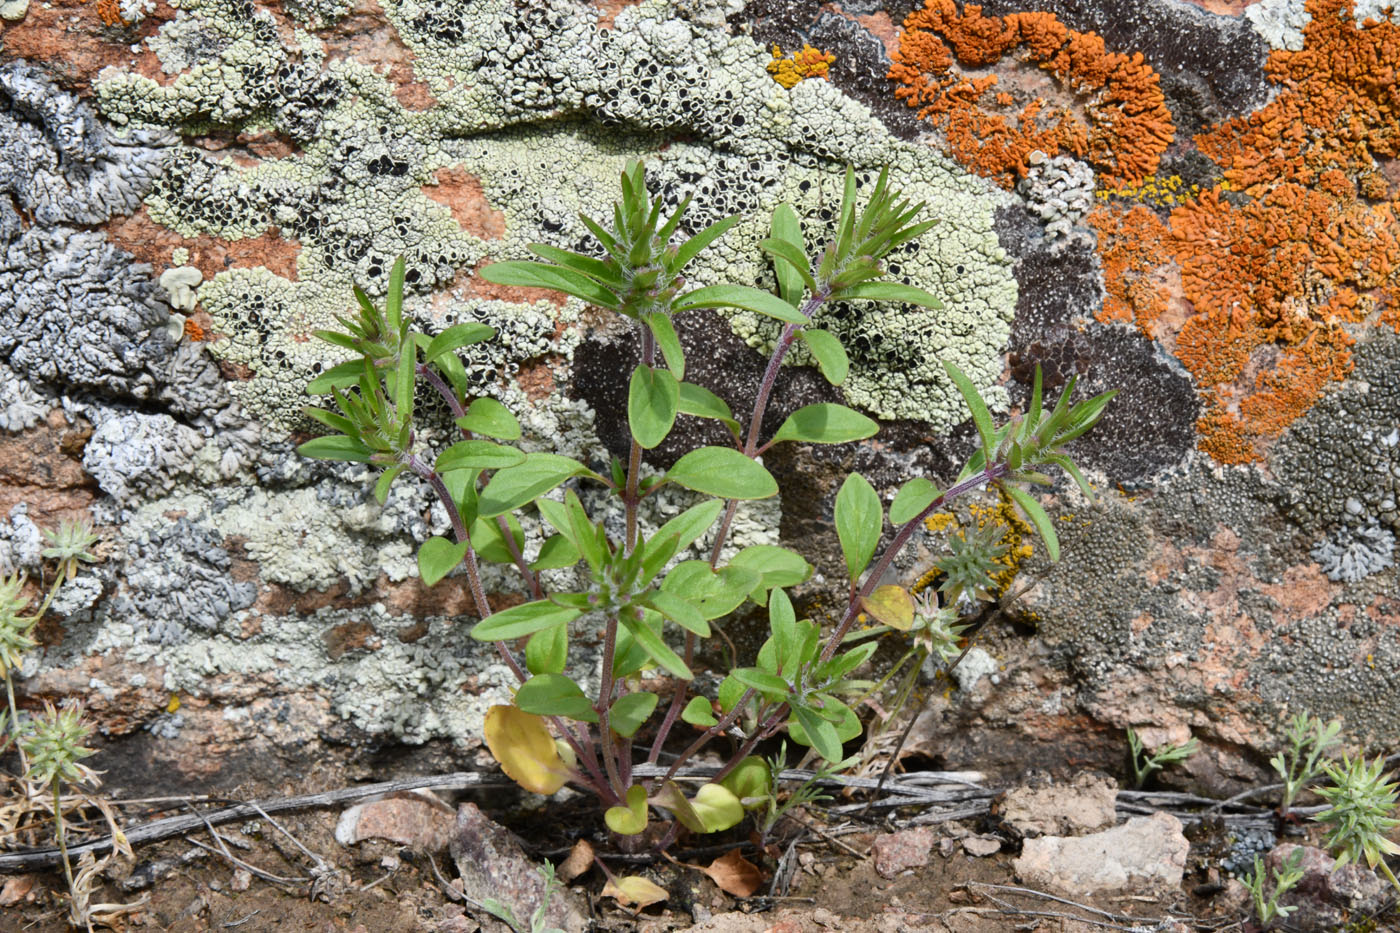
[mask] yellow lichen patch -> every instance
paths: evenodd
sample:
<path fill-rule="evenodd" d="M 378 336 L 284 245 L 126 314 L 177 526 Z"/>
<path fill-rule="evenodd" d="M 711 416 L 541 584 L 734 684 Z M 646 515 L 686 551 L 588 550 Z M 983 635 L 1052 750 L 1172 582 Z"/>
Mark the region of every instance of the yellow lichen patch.
<path fill-rule="evenodd" d="M 810 78 L 827 78 L 829 65 L 835 62 L 835 55 L 817 49 L 805 43 L 802 49 L 793 53 L 790 57 L 785 57 L 779 46 L 773 45 L 772 50 L 773 60 L 768 63 L 767 70 L 777 83 L 788 89 L 792 88 L 803 80 Z"/>
<path fill-rule="evenodd" d="M 1113 199 L 1139 203 L 1154 208 L 1171 208 L 1183 204 L 1196 197 L 1202 191 L 1199 185 L 1185 182 L 1179 175 L 1159 176 L 1154 174 L 1146 177 L 1140 185 L 1101 186 L 1095 193 L 1097 198 L 1102 201 Z"/>
<path fill-rule="evenodd" d="M 1033 553 L 1034 530 L 1021 516 L 1009 496 L 999 490 L 996 503 L 970 503 L 968 510 L 973 522 L 973 528 L 966 527 L 953 513 L 948 512 L 931 514 L 923 523 L 931 533 L 945 533 L 966 541 L 969 531 L 994 531 L 993 544 L 1004 549 L 1004 553 L 995 561 L 1005 569 L 993 575 L 996 593 L 1005 592 L 1015 578 L 1022 565 Z M 917 594 L 938 584 L 942 573 L 936 566 L 922 575 L 911 589 Z"/>

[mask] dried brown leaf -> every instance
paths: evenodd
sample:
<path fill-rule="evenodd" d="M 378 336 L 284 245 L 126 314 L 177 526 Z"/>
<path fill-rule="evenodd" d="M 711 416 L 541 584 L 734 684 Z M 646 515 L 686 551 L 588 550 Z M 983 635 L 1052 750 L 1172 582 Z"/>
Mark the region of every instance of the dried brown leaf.
<path fill-rule="evenodd" d="M 574 845 L 567 858 L 556 868 L 556 877 L 562 882 L 566 884 L 585 873 L 591 868 L 594 858 L 594 849 L 586 839 L 579 839 Z"/>
<path fill-rule="evenodd" d="M 739 850 L 735 849 L 725 854 L 701 870 L 711 878 L 723 891 L 736 897 L 745 898 L 752 896 L 762 885 L 763 877 L 759 869 L 740 855 Z"/>

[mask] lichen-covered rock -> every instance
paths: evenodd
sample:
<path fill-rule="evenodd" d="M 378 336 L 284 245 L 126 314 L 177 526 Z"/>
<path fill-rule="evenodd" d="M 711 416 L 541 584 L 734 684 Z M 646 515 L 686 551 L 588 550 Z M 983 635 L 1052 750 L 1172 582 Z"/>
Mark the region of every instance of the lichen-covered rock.
<path fill-rule="evenodd" d="M 1329 579 L 1338 582 L 1354 583 L 1394 565 L 1395 535 L 1375 522 L 1359 527 L 1344 524 L 1317 544 L 1311 553 Z"/>
<path fill-rule="evenodd" d="M 164 134 L 147 130 L 120 135 L 108 130 L 86 104 L 55 86 L 40 70 L 20 60 L 0 65 L 0 192 L 8 193 L 41 226 L 97 223 L 136 210 L 155 176 L 159 175 L 169 141 Z M 0 243 L 9 243 L 14 233 L 0 217 Z"/>
<path fill-rule="evenodd" d="M 132 262 L 132 256 L 110 244 L 100 233 L 35 226 L 7 246 L 0 260 L 0 355 L 12 370 L 33 381 L 143 399 L 151 397 L 159 385 L 156 373 L 174 345 L 164 326 L 169 312 L 156 295 L 147 267 Z"/>
<path fill-rule="evenodd" d="M 97 426 L 84 451 L 84 469 L 94 477 L 103 491 L 120 503 L 127 503 L 139 497 L 153 498 L 173 490 L 178 482 L 192 471 L 194 457 L 206 442 L 199 433 L 164 414 L 150 415 L 139 412 L 131 412 L 106 418 Z"/>
<path fill-rule="evenodd" d="M 230 574 L 232 562 L 220 535 L 183 517 L 172 523 L 156 525 L 128 538 L 124 590 L 114 601 L 113 610 L 138 629 L 139 641 L 163 645 L 179 644 L 187 640 L 191 633 L 213 633 L 236 611 L 250 607 L 256 598 L 257 584 L 251 581 L 235 581 Z"/>

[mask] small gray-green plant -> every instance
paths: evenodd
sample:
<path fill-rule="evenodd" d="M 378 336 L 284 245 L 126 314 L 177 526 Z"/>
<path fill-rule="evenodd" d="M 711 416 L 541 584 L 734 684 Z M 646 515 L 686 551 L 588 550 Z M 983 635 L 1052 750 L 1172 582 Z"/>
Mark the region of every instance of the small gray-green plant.
<path fill-rule="evenodd" d="M 1281 815 L 1287 816 L 1294 801 L 1302 790 L 1319 775 L 1330 760 L 1330 749 L 1336 745 L 1341 726 L 1340 720 L 1334 719 L 1328 724 L 1306 712 L 1293 716 L 1285 736 L 1287 747 L 1270 760 L 1270 764 L 1283 780 L 1284 789 L 1279 811 Z"/>
<path fill-rule="evenodd" d="M 848 475 L 835 498 L 834 523 L 850 584 L 836 626 L 826 634 L 813 620 L 799 619 L 786 590 L 807 580 L 814 568 L 787 548 L 754 544 L 723 560 L 738 502 L 777 495 L 778 484 L 759 459 L 778 443 L 841 444 L 872 437 L 880 425 L 846 406 L 824 402 L 798 408 L 769 436 L 762 429 L 777 376 L 794 345 L 801 342 L 832 385 L 844 381 L 850 364 L 838 337 L 817 325 L 836 301 L 889 302 L 941 307 L 934 295 L 892 279 L 886 259 L 932 227 L 881 173 L 860 207 L 855 174 L 848 169 L 834 231 L 814 252 L 792 206 L 778 204 L 762 247 L 772 261 L 777 293 L 734 283 L 691 288 L 683 273 L 691 261 L 739 220 L 727 217 L 687 237 L 680 236 L 689 199 L 663 220 L 663 198 L 650 196 L 640 163 L 626 167 L 610 224 L 581 216 L 599 247 L 593 256 L 536 243 L 529 247 L 540 261 L 495 262 L 480 273 L 491 283 L 559 290 L 631 322 L 641 359 L 629 378 L 626 412 L 631 438 L 626 459 L 591 465 L 553 453 L 521 450 L 522 427 L 502 403 L 473 395 L 457 350 L 494 336 L 486 325 L 461 322 L 432 337 L 416 332 L 403 308 L 404 265 L 395 263 L 382 309 L 357 288 L 358 314 L 319 336 L 350 355 L 308 386 L 335 406 L 306 411 L 332 432 L 298 448 L 309 457 L 367 463 L 383 469 L 373 491 L 382 503 L 396 477 L 408 473 L 426 483 L 451 520 L 452 537 L 431 537 L 418 551 L 419 574 L 428 586 L 461 568 L 480 618 L 470 636 L 491 644 L 520 682 L 512 703 L 488 711 L 484 738 L 507 774 L 528 790 L 549 794 L 571 781 L 591 789 L 606 806 L 605 823 L 620 835 L 642 834 L 653 806 L 673 817 L 662 848 L 682 825 L 696 833 L 725 830 L 744 819 L 746 798 L 762 797 L 725 779 L 752 770 L 757 744 L 782 731 L 836 768 L 844 762 L 843 745 L 863 730 L 852 706 L 872 685 L 854 676 L 877 649 L 873 639 L 850 648 L 847 637 L 862 613 L 897 630 L 913 626 L 913 598 L 883 580 L 930 514 L 989 486 L 1008 497 L 1035 526 L 1052 560 L 1060 548 L 1048 515 L 1026 488 L 1052 483 L 1043 470 L 1058 466 L 1091 494 L 1064 447 L 1096 424 L 1113 392 L 1073 403 L 1073 379 L 1046 405 L 1039 370 L 1025 411 L 998 427 L 973 383 L 950 361 L 944 367 L 972 414 L 980 446 L 945 488 L 919 476 L 902 485 L 886 510 L 873 485 L 857 472 Z M 718 395 L 686 379 L 686 355 L 672 318 L 691 310 L 746 309 L 782 324 L 744 426 Z M 691 691 L 701 638 L 747 602 L 767 611 L 769 635 L 752 666 L 727 670 L 714 699 Z M 660 475 L 648 475 L 642 457 L 667 439 L 681 416 L 713 420 L 727 429 L 730 443 L 689 449 Z M 993 549 L 981 536 L 969 536 L 944 569 L 960 595 L 984 596 Z M 677 772 L 718 738 L 738 731 L 737 747 L 714 779 L 688 798 L 674 780 Z M 414 395 L 420 381 L 442 397 L 462 437 L 430 451 Z M 493 613 L 480 579 L 482 560 L 516 566 L 530 600 Z M 700 500 L 644 538 L 638 522 L 642 502 L 667 486 L 689 489 Z M 578 635 L 602 646 L 601 676 L 588 689 L 566 671 Z M 639 752 L 654 766 L 681 722 L 699 729 L 658 779 L 633 780 Z M 586 507 L 575 486 L 592 483 L 622 513 L 616 526 Z M 519 513 L 536 512 L 550 535 L 528 556 Z M 551 592 L 544 571 L 575 568 L 579 585 Z M 939 615 L 936 651 L 956 634 L 953 619 Z M 649 749 L 633 748 L 641 727 L 660 714 Z M 709 533 L 709 559 L 680 559 Z M 673 685 L 664 699 L 647 670 L 665 671 Z M 894 534 L 877 559 L 888 519 Z"/>
<path fill-rule="evenodd" d="M 1328 827 L 1324 844 L 1335 856 L 1337 869 L 1350 862 L 1364 863 L 1373 870 L 1378 869 L 1400 892 L 1400 883 L 1385 861 L 1385 856 L 1400 854 L 1400 847 L 1386 837 L 1400 822 L 1394 815 L 1397 801 L 1397 784 L 1385 782 L 1385 761 L 1378 756 L 1370 765 L 1361 757 L 1344 756 L 1341 762 L 1326 762 L 1323 768 L 1332 786 L 1318 786 L 1315 791 L 1328 803 L 1328 808 L 1313 817 Z"/>
<path fill-rule="evenodd" d="M 529 927 L 523 926 L 517 919 L 509 906 L 494 898 L 484 898 L 481 902 L 481 908 L 503 922 L 515 933 L 566 933 L 557 927 L 547 926 L 546 916 L 550 902 L 556 892 L 562 885 L 557 879 L 554 865 L 547 860 L 538 868 L 546 884 L 539 904 L 531 915 Z"/>
<path fill-rule="evenodd" d="M 70 891 L 77 891 L 67 849 L 63 799 L 64 785 L 76 786 L 93 782 L 97 774 L 79 762 L 96 751 L 81 744 L 92 735 L 92 726 L 83 721 L 81 710 L 75 706 L 56 707 L 47 701 L 43 713 L 30 721 L 18 743 L 28 757 L 26 780 L 49 791 L 52 798 L 56 842 L 60 851 L 64 872 Z"/>
<path fill-rule="evenodd" d="M 1282 866 L 1272 871 L 1272 891 L 1266 878 L 1263 860 L 1256 854 L 1253 861 L 1253 872 L 1240 879 L 1250 893 L 1258 922 L 1266 928 L 1276 919 L 1284 919 L 1297 910 L 1296 906 L 1279 905 L 1278 900 L 1298 883 L 1304 875 L 1301 865 L 1304 853 L 1302 847 L 1296 847 Z"/>
<path fill-rule="evenodd" d="M 1168 765 L 1187 760 L 1199 750 L 1199 742 L 1193 737 L 1184 743 L 1163 746 L 1148 754 L 1135 730 L 1129 727 L 1127 733 L 1130 749 L 1130 762 L 1134 776 L 1134 788 L 1141 789 L 1152 774 Z"/>

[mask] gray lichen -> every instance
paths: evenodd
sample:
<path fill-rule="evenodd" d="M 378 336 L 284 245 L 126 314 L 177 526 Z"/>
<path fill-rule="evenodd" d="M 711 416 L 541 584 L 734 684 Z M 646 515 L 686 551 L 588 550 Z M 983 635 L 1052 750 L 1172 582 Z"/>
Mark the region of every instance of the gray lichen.
<path fill-rule="evenodd" d="M 1329 578 L 1336 582 L 1354 583 L 1394 565 L 1395 535 L 1389 530 L 1373 522 L 1360 527 L 1344 524 L 1314 547 L 1312 555 Z"/>
<path fill-rule="evenodd" d="M 145 128 L 122 136 L 109 131 L 87 105 L 55 86 L 41 71 L 20 60 L 0 65 L 0 193 L 7 193 L 43 227 L 64 223 L 93 224 L 137 209 L 153 178 L 159 175 L 169 141 L 165 134 Z"/>
<path fill-rule="evenodd" d="M 1046 157 L 1044 153 L 1037 150 L 1028 156 L 1029 170 L 1017 185 L 1017 191 L 1024 197 L 1027 209 L 1044 223 L 1046 238 L 1053 240 L 1066 238 L 1095 205 L 1095 178 L 1093 170 L 1088 164 L 1069 156 Z"/>
<path fill-rule="evenodd" d="M 101 419 L 83 451 L 83 469 L 94 478 L 103 491 L 120 503 L 129 503 L 139 498 L 153 498 L 170 491 L 193 470 L 195 454 L 205 445 L 205 439 L 195 430 L 177 422 L 170 415 L 131 412 Z"/>
<path fill-rule="evenodd" d="M 137 628 L 141 642 L 166 645 L 183 643 L 192 632 L 214 633 L 237 611 L 251 607 L 257 595 L 257 584 L 251 581 L 235 581 L 229 573 L 233 562 L 218 533 L 182 517 L 171 523 L 154 523 L 126 540 L 127 562 L 121 593 L 113 600 L 112 611 Z"/>

